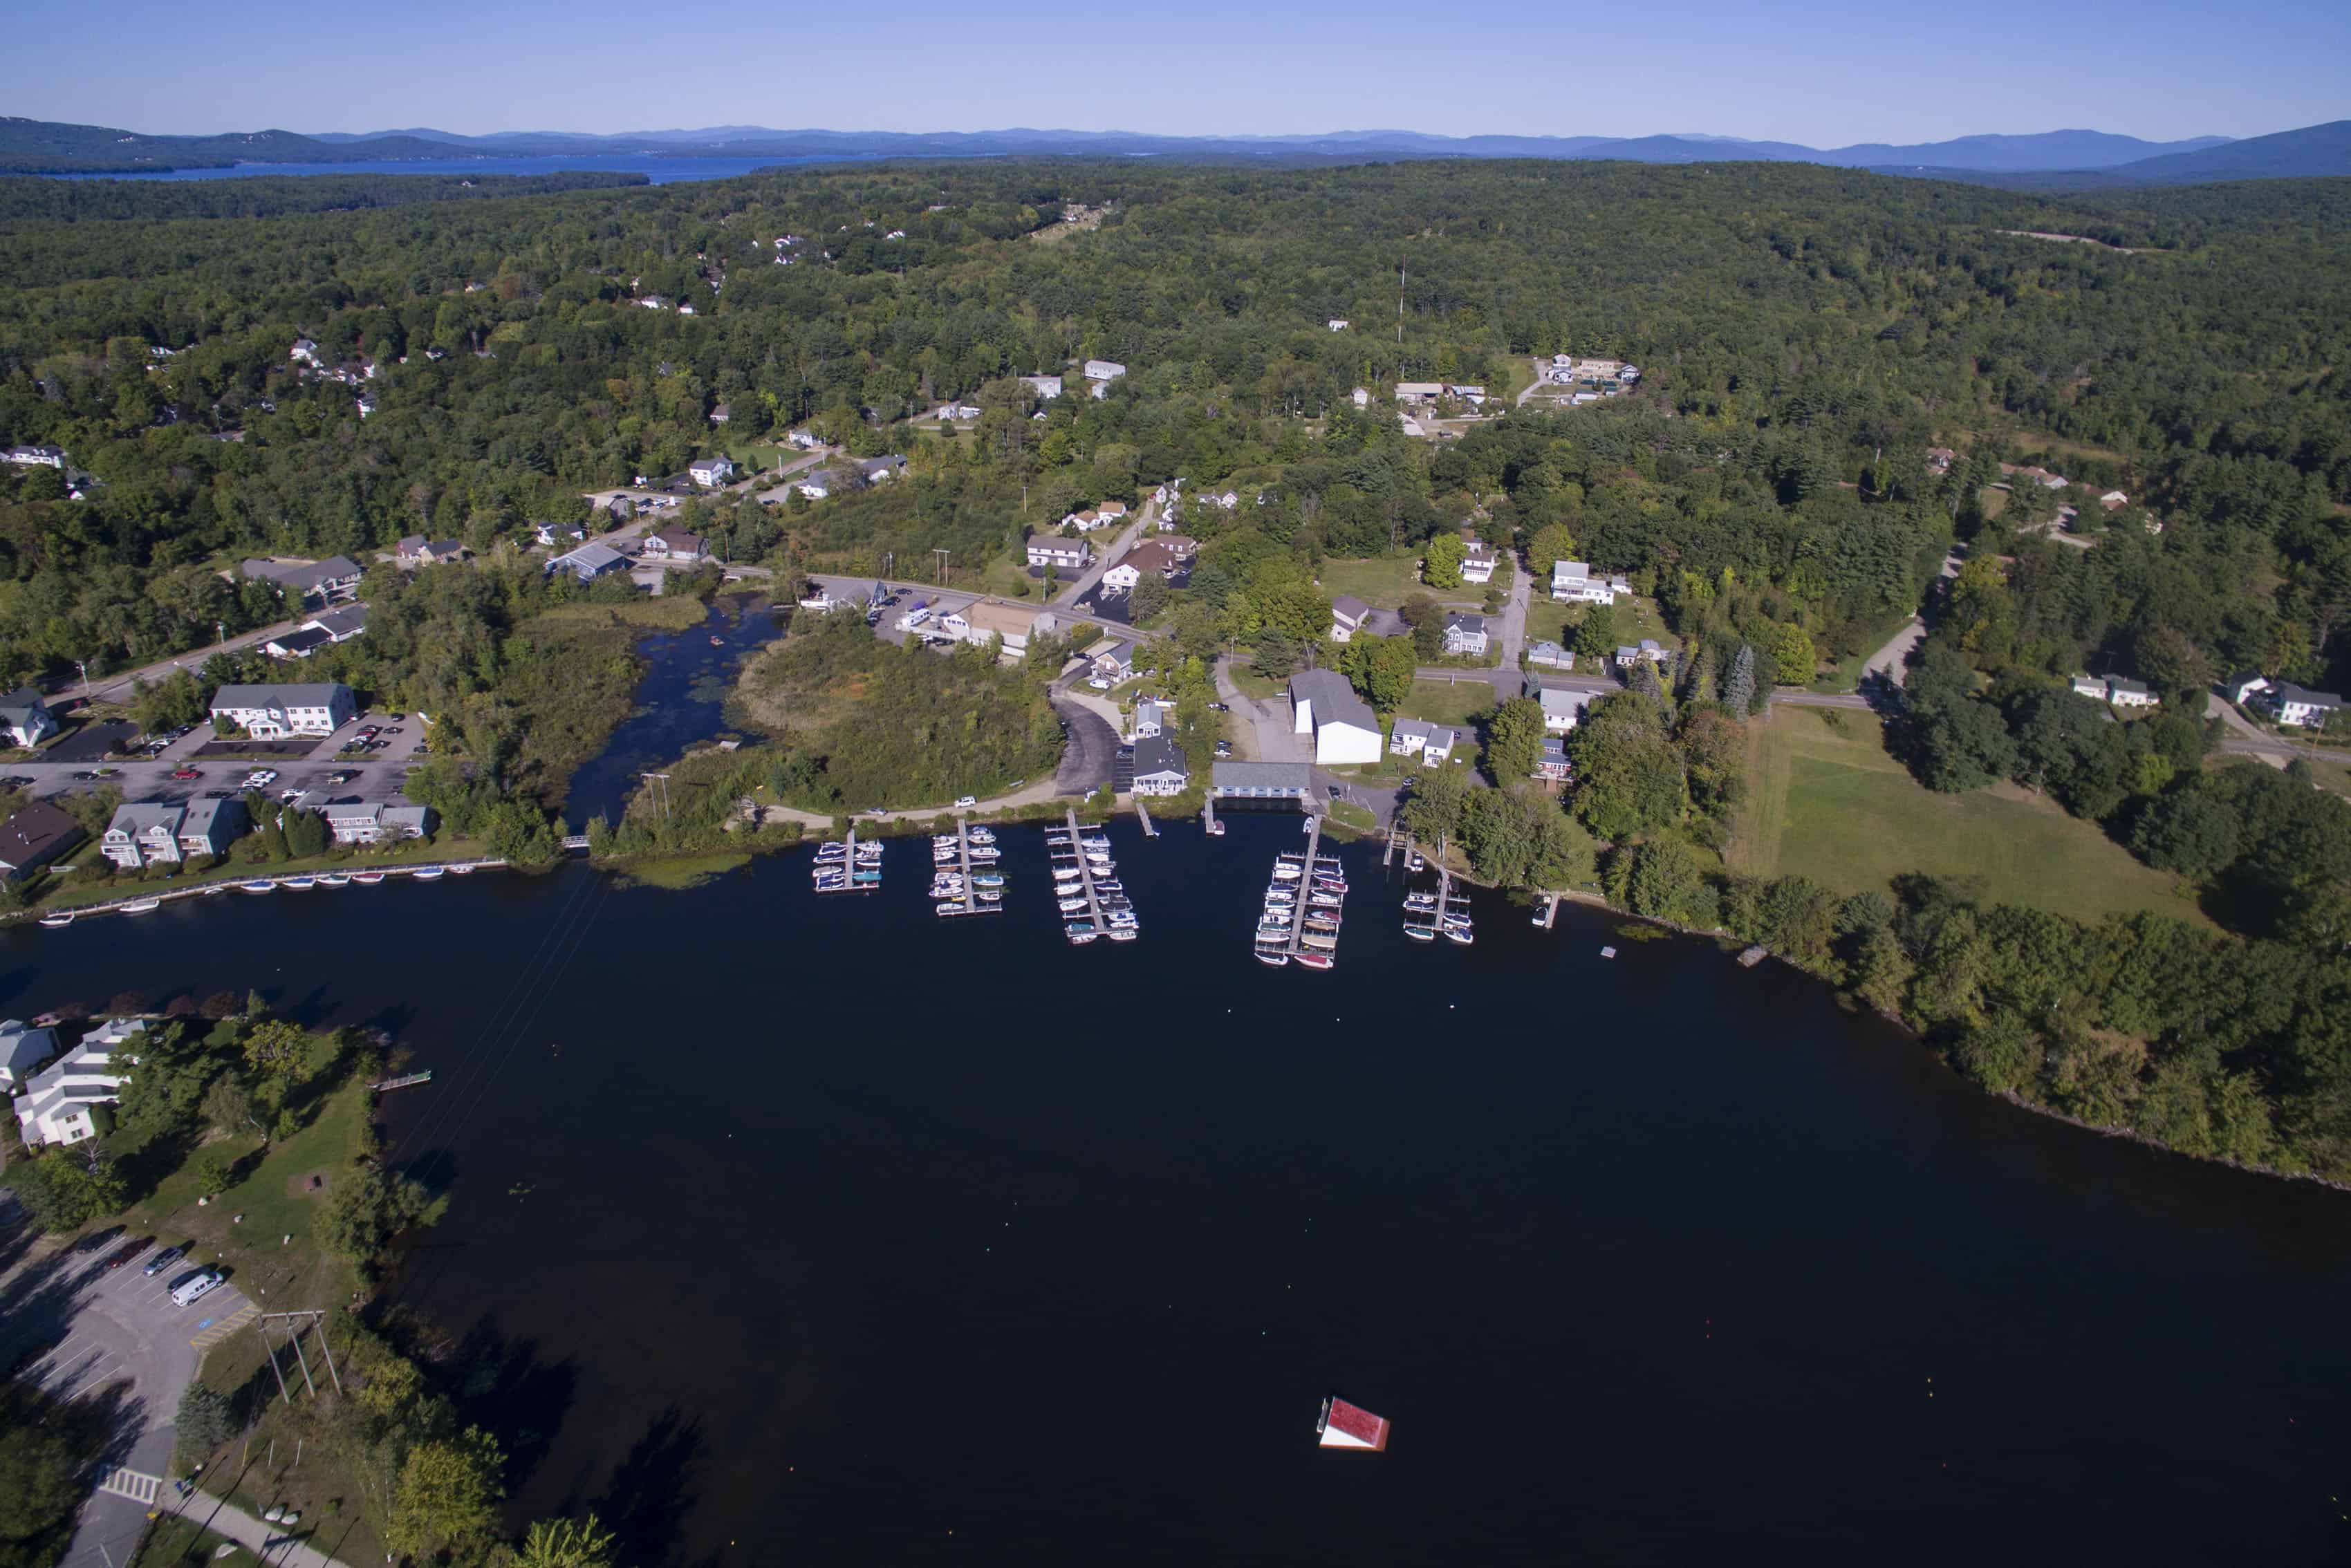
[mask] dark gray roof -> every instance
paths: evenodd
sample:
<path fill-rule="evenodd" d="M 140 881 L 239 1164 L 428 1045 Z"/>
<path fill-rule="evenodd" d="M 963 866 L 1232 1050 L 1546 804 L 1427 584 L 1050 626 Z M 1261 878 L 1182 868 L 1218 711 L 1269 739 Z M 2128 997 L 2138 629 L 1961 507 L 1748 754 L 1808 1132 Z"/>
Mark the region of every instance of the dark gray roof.
<path fill-rule="evenodd" d="M 1238 789 L 1285 790 L 1304 795 L 1311 788 L 1311 768 L 1304 764 L 1234 761 L 1216 761 L 1212 766 L 1212 780 L 1217 789 Z"/>
<path fill-rule="evenodd" d="M 1137 740 L 1134 749 L 1134 774 L 1137 779 L 1172 772 L 1188 779 L 1188 768 L 1185 754 L 1173 740 L 1164 736 L 1152 736 Z"/>
<path fill-rule="evenodd" d="M 353 699 L 350 688 L 340 683 L 308 683 L 305 684 L 226 685 L 214 691 L 210 706 L 211 712 L 263 708 L 322 707 L 332 706 L 338 693 L 347 701 Z"/>
<path fill-rule="evenodd" d="M 2306 704 L 2322 707 L 2339 708 L 2345 706 L 2345 700 L 2340 695 L 2311 690 L 2291 683 L 2281 682 L 2274 686 L 2273 695 L 2280 703 L 2290 702 Z"/>
<path fill-rule="evenodd" d="M 315 628 L 304 628 L 270 640 L 270 645 L 288 656 L 298 656 L 331 643 L 333 639 L 326 631 Z"/>
<path fill-rule="evenodd" d="M 246 577 L 268 580 L 306 592 L 315 591 L 324 583 L 357 579 L 362 575 L 360 568 L 349 559 L 339 555 L 313 564 L 288 564 L 254 559 L 245 559 L 242 570 Z"/>
<path fill-rule="evenodd" d="M 1480 614 L 1463 612 L 1458 612 L 1447 614 L 1446 624 L 1447 630 L 1458 630 L 1468 632 L 1482 633 L 1486 629 L 1485 618 Z"/>
<path fill-rule="evenodd" d="M 35 801 L 21 808 L 0 826 L 0 867 L 16 868 L 41 863 L 86 836 L 76 820 L 61 809 L 47 801 Z"/>
<path fill-rule="evenodd" d="M 46 711 L 46 702 L 42 694 L 29 687 L 21 687 L 0 697 L 0 718 L 14 721 L 23 717 L 29 717 L 34 712 Z"/>

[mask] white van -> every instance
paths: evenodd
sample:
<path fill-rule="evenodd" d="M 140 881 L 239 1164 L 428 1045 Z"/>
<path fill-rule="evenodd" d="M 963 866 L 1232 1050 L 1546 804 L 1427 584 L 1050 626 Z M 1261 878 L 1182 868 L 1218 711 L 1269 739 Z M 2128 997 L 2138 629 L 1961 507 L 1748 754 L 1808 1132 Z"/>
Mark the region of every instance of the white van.
<path fill-rule="evenodd" d="M 198 1300 L 225 1281 L 218 1270 L 205 1269 L 181 1281 L 171 1291 L 171 1299 L 175 1306 L 184 1307 Z"/>

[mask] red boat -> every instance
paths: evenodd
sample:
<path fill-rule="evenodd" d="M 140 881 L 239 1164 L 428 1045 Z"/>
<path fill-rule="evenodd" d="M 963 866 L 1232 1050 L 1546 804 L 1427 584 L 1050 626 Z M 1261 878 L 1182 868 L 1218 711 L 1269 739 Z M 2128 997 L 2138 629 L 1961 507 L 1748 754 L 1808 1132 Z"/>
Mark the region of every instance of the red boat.
<path fill-rule="evenodd" d="M 1324 1399 L 1317 1426 L 1322 1448 L 1382 1451 L 1386 1448 L 1391 1428 L 1388 1420 L 1332 1396 Z"/>

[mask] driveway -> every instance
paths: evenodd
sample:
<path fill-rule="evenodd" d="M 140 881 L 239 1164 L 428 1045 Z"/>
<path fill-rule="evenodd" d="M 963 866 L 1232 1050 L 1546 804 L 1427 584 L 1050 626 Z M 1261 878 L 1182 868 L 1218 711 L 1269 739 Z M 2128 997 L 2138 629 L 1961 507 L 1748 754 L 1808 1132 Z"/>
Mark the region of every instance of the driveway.
<path fill-rule="evenodd" d="M 145 1527 L 147 1511 L 166 1500 L 177 1406 L 209 1345 L 249 1324 L 257 1313 L 232 1283 L 221 1286 L 190 1307 L 175 1307 L 169 1299 L 172 1282 L 196 1266 L 183 1260 L 151 1277 L 142 1273 L 144 1256 L 110 1272 L 99 1266 L 110 1248 L 93 1251 L 32 1249 L 0 1279 L 0 1364 L 32 1354 L 22 1375 L 62 1398 L 111 1397 L 117 1404 L 118 1437 L 63 1563 L 65 1568 L 119 1568 Z"/>
<path fill-rule="evenodd" d="M 1157 502 L 1154 499 L 1146 502 L 1127 528 L 1098 549 L 1093 566 L 1057 593 L 1052 602 L 1057 605 L 1075 606 L 1092 591 L 1104 572 L 1129 550 L 1144 534 L 1157 514 Z"/>
<path fill-rule="evenodd" d="M 1063 718 L 1068 742 L 1054 780 L 1057 794 L 1074 797 L 1092 793 L 1114 778 L 1119 736 L 1113 725 L 1092 708 L 1059 693 L 1052 698 L 1055 710 Z"/>
<path fill-rule="evenodd" d="M 1238 732 L 1234 738 L 1237 759 L 1274 762 L 1311 762 L 1293 730 L 1288 702 L 1279 697 L 1260 702 L 1243 695 L 1229 677 L 1229 658 L 1219 658 L 1215 664 L 1214 680 L 1220 699 L 1230 706 Z"/>

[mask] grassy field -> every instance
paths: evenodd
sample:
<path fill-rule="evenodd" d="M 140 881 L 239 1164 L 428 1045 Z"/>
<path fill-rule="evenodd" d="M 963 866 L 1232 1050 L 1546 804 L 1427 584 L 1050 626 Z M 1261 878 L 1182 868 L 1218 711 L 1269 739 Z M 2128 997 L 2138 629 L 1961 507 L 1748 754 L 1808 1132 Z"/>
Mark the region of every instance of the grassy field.
<path fill-rule="evenodd" d="M 1321 564 L 1318 573 L 1321 585 L 1332 598 L 1352 595 L 1376 608 L 1397 609 L 1412 593 L 1435 591 L 1426 589 L 1419 580 L 1416 556 L 1406 556 L 1362 559 L 1327 559 Z M 1473 591 L 1465 589 L 1444 597 L 1468 597 Z"/>
<path fill-rule="evenodd" d="M 1488 681 L 1471 679 L 1452 683 L 1426 680 L 1416 681 L 1400 711 L 1405 715 L 1451 726 L 1468 727 L 1473 717 L 1491 711 L 1494 706 L 1494 689 Z"/>
<path fill-rule="evenodd" d="M 179 1568 L 183 1563 L 196 1568 L 216 1563 L 218 1568 L 257 1568 L 258 1560 L 250 1551 L 179 1514 L 166 1511 L 151 1528 L 124 1568 Z M 201 1515 L 204 1506 L 200 1499 L 192 1500 L 188 1507 Z"/>
<path fill-rule="evenodd" d="M 2197 906 L 2170 877 L 2141 865 L 2094 824 L 2069 817 L 2055 804 L 2004 784 L 1952 797 L 1927 790 L 1886 752 L 1876 716 L 1857 711 L 1784 708 L 1750 728 L 1750 796 L 1741 810 L 1729 860 L 1730 870 L 1755 875 L 1805 874 L 1842 893 L 1883 887 L 1903 872 L 1980 876 L 1989 898 L 2091 920 L 2113 912 L 2148 910 L 2201 922 Z"/>
<path fill-rule="evenodd" d="M 1232 685 L 1244 695 L 1259 701 L 1270 700 L 1285 695 L 1286 683 L 1274 681 L 1255 672 L 1244 662 L 1237 661 L 1228 667 L 1228 674 Z"/>

